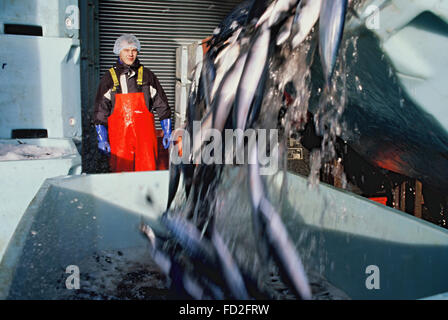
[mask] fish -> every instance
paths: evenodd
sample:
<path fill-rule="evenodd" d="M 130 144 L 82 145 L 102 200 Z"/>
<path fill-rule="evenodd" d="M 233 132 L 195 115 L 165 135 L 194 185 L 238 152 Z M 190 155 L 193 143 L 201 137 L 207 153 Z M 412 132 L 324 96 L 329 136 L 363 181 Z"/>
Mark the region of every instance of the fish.
<path fill-rule="evenodd" d="M 254 0 L 246 0 L 241 3 L 237 6 L 224 18 L 215 31 L 210 40 L 210 47 L 216 47 L 225 42 L 230 37 L 233 35 L 235 30 L 241 27 L 246 25 L 249 21 L 249 19 L 253 19 L 256 15 L 256 11 L 260 5 L 256 2 L 261 2 Z"/>
<path fill-rule="evenodd" d="M 258 215 L 264 230 L 270 250 L 280 270 L 281 279 L 294 291 L 296 295 L 302 299 L 307 300 L 311 299 L 312 295 L 308 280 L 301 260 L 290 238 L 284 225 L 275 209 L 269 201 L 263 196 L 258 211 Z"/>
<path fill-rule="evenodd" d="M 248 54 L 247 50 L 243 50 L 228 71 L 226 68 L 220 70 L 220 72 L 217 76 L 218 79 L 222 79 L 217 89 L 213 89 L 213 93 L 215 91 L 220 92 L 214 97 L 211 108 L 201 120 L 200 129 L 195 132 L 192 129 L 193 135 L 193 145 L 191 151 L 191 153 L 194 163 L 200 163 L 201 150 L 203 143 L 203 139 L 202 135 L 208 130 L 212 128 L 216 129 L 222 132 L 233 104 L 235 95 Z"/>
<path fill-rule="evenodd" d="M 211 229 L 206 226 L 213 225 L 214 214 L 211 205 L 215 198 L 216 183 L 220 178 L 223 169 L 223 165 L 213 164 L 198 164 L 195 168 L 193 176 L 193 182 L 191 199 L 188 200 L 193 204 L 190 209 L 186 212 L 185 217 L 194 221 L 196 226 L 201 229 L 203 233 L 207 233 Z"/>
<path fill-rule="evenodd" d="M 216 77 L 211 91 L 211 99 L 213 100 L 221 82 L 224 77 L 234 64 L 238 57 L 240 52 L 241 46 L 240 42 L 235 41 L 230 43 L 226 48 L 222 49 L 213 62 L 217 65 Z M 240 29 L 236 32 L 239 34 L 242 29 Z"/>
<path fill-rule="evenodd" d="M 247 61 L 244 67 L 241 78 L 240 83 L 236 92 L 234 112 L 233 114 L 234 120 L 234 129 L 239 129 L 243 130 L 246 128 L 246 124 L 250 108 L 254 99 L 256 91 L 265 69 L 266 64 L 268 60 L 268 56 L 270 44 L 270 30 L 266 22 L 258 31 L 248 53 Z M 238 136 L 237 145 L 241 145 L 243 136 Z"/>
<path fill-rule="evenodd" d="M 291 42 L 293 48 L 298 47 L 308 35 L 313 27 L 316 23 L 319 18 L 320 13 L 322 4 L 322 0 L 302 0 L 298 5 L 295 18 L 297 27 L 297 32 L 294 36 Z"/>
<path fill-rule="evenodd" d="M 248 114 L 246 124 L 246 128 L 252 128 L 254 124 L 257 120 L 261 110 L 262 104 L 264 97 L 265 87 L 268 77 L 268 70 L 269 72 L 268 64 L 266 64 L 263 71 L 262 75 L 255 93 L 254 100 Z"/>
<path fill-rule="evenodd" d="M 263 239 L 264 235 L 263 225 L 262 227 L 261 221 L 256 213 L 260 205 L 261 201 L 265 196 L 265 188 L 262 180 L 260 176 L 258 158 L 257 149 L 257 145 L 248 145 L 249 151 L 249 163 L 248 167 L 249 185 L 250 196 L 252 208 L 252 225 L 254 232 L 255 237 L 258 239 Z M 269 258 L 269 248 L 266 241 L 257 241 L 257 252 L 261 259 L 261 261 L 267 261 Z"/>
<path fill-rule="evenodd" d="M 192 271 L 187 269 L 185 262 L 185 256 L 170 254 L 163 252 L 162 248 L 167 240 L 158 236 L 150 226 L 143 224 L 139 228 L 147 237 L 150 243 L 150 253 L 153 260 L 166 275 L 170 278 L 172 282 L 171 286 L 177 291 L 181 298 L 201 300 L 208 299 L 217 299 L 221 300 L 225 298 L 226 294 L 223 289 L 223 284 L 222 280 L 217 282 L 212 279 L 207 276 L 215 276 L 213 271 L 217 269 L 209 266 L 205 266 L 209 269 L 200 269 L 197 273 L 197 269 Z M 217 277 L 220 280 L 219 273 Z"/>
<path fill-rule="evenodd" d="M 201 76 L 199 80 L 198 92 L 198 96 L 199 100 L 203 100 L 205 103 L 205 110 L 209 110 L 211 105 L 211 88 L 213 85 L 216 75 L 216 69 L 211 57 L 208 52 L 203 59 L 201 71 Z"/>
<path fill-rule="evenodd" d="M 320 12 L 319 23 L 319 52 L 324 76 L 327 88 L 331 80 L 336 62 L 340 45 L 342 39 L 346 13 L 347 5 L 347 0 L 323 0 Z"/>
<path fill-rule="evenodd" d="M 160 219 L 163 225 L 168 231 L 174 241 L 182 247 L 183 251 L 182 257 L 187 258 L 194 267 L 194 273 L 197 274 L 197 278 L 202 278 L 202 282 L 207 284 L 206 286 L 211 290 L 212 294 L 221 297 L 222 295 L 216 287 L 225 287 L 225 282 L 222 278 L 221 274 L 215 272 L 218 268 L 219 264 L 213 247 L 209 240 L 203 237 L 195 225 L 180 215 L 180 212 L 170 212 L 166 211 Z"/>
<path fill-rule="evenodd" d="M 255 0 L 253 3 L 252 7 L 250 9 L 246 22 L 246 27 L 248 24 L 252 24 L 259 20 L 262 15 L 264 15 L 268 7 L 272 5 L 270 0 Z"/>
<path fill-rule="evenodd" d="M 262 260 L 266 261 L 267 257 L 272 255 L 276 263 L 280 270 L 281 279 L 288 284 L 295 294 L 302 299 L 311 299 L 311 291 L 307 277 L 302 263 L 283 223 L 279 215 L 267 198 L 263 183 L 260 176 L 257 149 L 256 143 L 250 146 L 249 180 L 250 188 L 250 194 L 252 206 L 252 220 L 254 224 L 254 232 L 257 237 L 258 251 L 261 256 Z"/>
<path fill-rule="evenodd" d="M 265 84 L 276 74 L 270 73 L 272 64 L 280 62 L 285 49 L 296 48 L 306 39 L 319 19 L 319 51 L 326 84 L 330 83 L 335 65 L 344 27 L 347 0 L 295 0 L 257 1 L 246 1 L 229 15 L 209 41 L 210 47 L 201 66 L 197 66 L 196 75 L 200 77 L 194 79 L 188 102 L 186 130 L 190 134 L 189 163 L 170 167 L 170 182 L 167 208 L 160 220 L 170 237 L 164 240 L 176 244 L 169 253 L 162 251 L 160 243 L 152 246 L 152 254 L 167 272 L 176 279 L 177 286 L 192 298 L 243 299 L 264 296 L 264 291 L 238 264 L 227 247 L 215 224 L 216 209 L 214 203 L 224 165 L 200 163 L 199 159 L 204 143 L 203 139 L 204 131 L 215 128 L 222 134 L 225 128 L 245 130 L 256 126 L 265 93 Z M 311 291 L 303 264 L 278 211 L 269 200 L 268 193 L 260 172 L 257 141 L 249 139 L 248 187 L 253 231 L 256 238 L 257 253 L 263 265 L 269 262 L 275 264 L 282 280 L 299 299 L 311 299 Z M 187 202 L 181 209 L 169 210 L 177 192 L 181 174 L 184 178 Z M 313 56 L 317 42 L 313 40 L 309 54 Z M 182 260 L 191 268 L 187 270 Z M 243 141 L 236 141 L 240 148 Z M 197 124 L 193 121 L 200 121 L 199 130 Z"/>
<path fill-rule="evenodd" d="M 246 51 L 241 52 L 240 55 L 231 69 L 226 75 L 223 80 L 218 91 L 219 91 L 219 95 L 216 96 L 216 106 L 215 113 L 213 119 L 213 128 L 222 131 L 229 115 L 234 102 L 237 90 L 240 83 L 241 76 L 242 76 L 249 52 L 245 50 Z"/>
<path fill-rule="evenodd" d="M 287 20 L 282 26 L 277 36 L 276 45 L 279 46 L 283 44 L 289 37 L 291 33 L 291 31 L 293 24 L 294 20 L 294 16 L 292 16 L 287 19 Z"/>
<path fill-rule="evenodd" d="M 241 300 L 245 300 L 249 299 L 249 297 L 244 280 L 243 276 L 240 271 L 239 268 L 232 257 L 221 236 L 216 228 L 212 231 L 211 241 L 215 249 L 222 273 L 226 281 L 228 287 L 234 298 Z"/>
<path fill-rule="evenodd" d="M 232 295 L 235 299 L 248 299 L 249 297 L 244 282 L 243 277 L 237 265 L 233 259 L 218 231 L 213 227 L 210 239 L 201 235 L 195 225 L 180 216 L 169 217 L 166 213 L 162 217 L 162 221 L 169 231 L 179 243 L 186 251 L 190 259 L 193 259 L 195 265 L 201 270 L 202 277 L 207 278 L 209 284 L 214 283 L 225 287 Z M 218 274 L 215 270 L 219 270 Z"/>
<path fill-rule="evenodd" d="M 259 18 L 255 26 L 255 28 L 257 28 L 262 25 L 267 21 L 268 21 L 274 9 L 276 3 L 274 0 L 266 9 L 262 15 Z"/>
<path fill-rule="evenodd" d="M 202 236 L 197 227 L 178 214 L 168 211 L 167 211 L 161 216 L 161 221 L 163 224 L 173 236 L 180 245 L 187 251 L 189 256 L 193 258 L 209 264 L 214 265 L 215 261 L 211 246 L 204 241 L 202 241 Z"/>
<path fill-rule="evenodd" d="M 159 249 L 160 245 L 158 244 L 159 240 L 151 227 L 145 224 L 141 224 L 140 229 L 148 238 L 150 245 L 150 253 L 153 260 L 158 266 L 163 273 L 171 278 L 173 285 L 182 296 L 199 300 L 204 298 L 204 288 L 191 276 L 186 272 L 185 268 L 181 266 L 181 264 L 176 261 L 175 257 L 165 253 Z"/>
<path fill-rule="evenodd" d="M 277 0 L 275 3 L 274 7 L 269 17 L 269 19 L 268 26 L 271 27 L 280 21 L 287 13 L 289 11 L 297 4 L 297 0 Z"/>

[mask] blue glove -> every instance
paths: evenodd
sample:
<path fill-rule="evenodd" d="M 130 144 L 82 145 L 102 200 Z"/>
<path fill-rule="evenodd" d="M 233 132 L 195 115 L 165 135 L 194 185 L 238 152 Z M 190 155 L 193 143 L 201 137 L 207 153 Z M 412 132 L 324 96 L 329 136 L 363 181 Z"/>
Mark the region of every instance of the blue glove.
<path fill-rule="evenodd" d="M 164 133 L 163 140 L 163 145 L 165 149 L 168 149 L 170 145 L 171 133 L 171 119 L 165 119 L 161 121 L 161 123 L 162 129 Z"/>
<path fill-rule="evenodd" d="M 108 133 L 106 127 L 102 125 L 95 125 L 98 137 L 98 147 L 103 154 L 109 155 L 110 153 L 110 146 L 108 140 Z"/>

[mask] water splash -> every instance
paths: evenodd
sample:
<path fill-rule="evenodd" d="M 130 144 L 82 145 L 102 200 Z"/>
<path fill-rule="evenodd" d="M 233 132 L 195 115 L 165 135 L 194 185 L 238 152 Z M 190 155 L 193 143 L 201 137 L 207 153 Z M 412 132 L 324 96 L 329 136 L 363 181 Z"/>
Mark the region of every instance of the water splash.
<path fill-rule="evenodd" d="M 324 87 L 317 108 L 314 118 L 316 133 L 323 137 L 320 150 L 319 152 L 313 152 L 310 160 L 312 170 L 309 177 L 309 185 L 314 186 L 318 184 L 320 180 L 319 170 L 323 169 L 325 174 L 333 177 L 341 182 L 340 187 L 346 187 L 347 181 L 344 171 L 341 168 L 335 146 L 337 138 L 341 137 L 342 133 L 345 132 L 346 125 L 342 121 L 342 117 L 347 101 L 347 75 L 352 73 L 347 65 L 347 52 L 349 47 L 352 46 L 352 57 L 357 57 L 357 37 L 352 37 L 343 41 L 333 80 L 328 87 Z M 363 91 L 358 77 L 354 75 L 358 91 Z"/>
<path fill-rule="evenodd" d="M 263 178 L 263 183 L 267 186 L 266 197 L 283 218 L 287 213 L 283 202 L 287 189 L 287 145 L 289 137 L 302 135 L 307 124 L 314 126 L 316 133 L 322 140 L 320 146 L 310 151 L 310 163 L 309 186 L 318 187 L 321 173 L 333 176 L 344 189 L 348 183 L 336 151 L 336 139 L 340 137 L 346 128 L 341 119 L 346 105 L 347 78 L 350 74 L 347 68 L 347 48 L 352 47 L 351 58 L 356 61 L 358 57 L 357 46 L 358 39 L 354 37 L 342 41 L 332 80 L 327 87 L 320 85 L 315 95 L 316 78 L 324 78 L 312 68 L 320 63 L 314 63 L 314 59 L 319 56 L 316 49 L 318 44 L 318 32 L 314 31 L 294 50 L 288 40 L 276 47 L 269 56 L 266 84 L 258 116 L 251 125 L 255 129 L 279 129 L 280 145 L 278 172 Z M 257 252 L 257 236 L 252 228 L 251 201 L 247 172 L 247 165 L 220 168 L 220 177 L 204 186 L 214 191 L 206 194 L 209 216 L 213 216 L 215 223 L 231 253 L 242 270 L 254 275 L 261 286 L 272 275 L 277 274 L 276 265 L 261 261 Z M 318 247 L 322 247 L 323 237 L 310 239 L 315 245 L 305 252 L 305 256 Z M 321 254 L 316 266 L 320 274 L 327 258 Z M 331 205 L 325 198 L 322 216 Z M 357 86 L 359 91 L 364 91 L 358 77 Z M 190 198 L 184 204 L 176 202 L 180 207 L 189 205 Z M 197 188 L 204 188 L 203 182 L 198 182 Z M 205 207 L 200 204 L 195 204 L 195 210 L 200 206 Z M 284 218 L 284 223 L 288 226 L 288 220 Z M 296 243 L 298 249 L 301 244 Z M 246 32 L 251 32 L 249 27 Z"/>

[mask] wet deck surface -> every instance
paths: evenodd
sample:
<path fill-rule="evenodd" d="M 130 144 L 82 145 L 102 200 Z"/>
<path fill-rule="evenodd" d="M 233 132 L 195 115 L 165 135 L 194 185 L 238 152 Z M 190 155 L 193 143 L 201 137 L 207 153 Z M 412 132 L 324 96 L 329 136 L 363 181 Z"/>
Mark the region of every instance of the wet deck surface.
<path fill-rule="evenodd" d="M 84 267 L 80 267 L 80 289 L 72 290 L 62 289 L 60 299 L 75 300 L 175 300 L 184 299 L 174 290 L 169 287 L 169 280 L 146 255 L 142 255 L 140 259 L 136 259 L 141 252 L 121 251 L 117 250 L 93 255 L 83 263 Z M 309 274 L 309 279 L 313 295 L 313 300 L 345 300 L 349 298 L 346 294 L 332 285 L 318 274 Z M 276 276 L 271 275 L 271 285 L 275 292 L 276 299 L 289 300 L 295 298 Z"/>

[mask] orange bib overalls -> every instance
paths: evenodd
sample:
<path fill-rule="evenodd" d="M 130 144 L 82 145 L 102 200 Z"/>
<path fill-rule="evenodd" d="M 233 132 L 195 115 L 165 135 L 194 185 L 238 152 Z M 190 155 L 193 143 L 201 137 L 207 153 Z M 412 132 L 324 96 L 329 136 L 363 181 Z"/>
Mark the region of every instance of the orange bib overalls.
<path fill-rule="evenodd" d="M 110 167 L 112 172 L 137 171 L 145 171 L 156 170 L 157 146 L 157 141 L 154 118 L 153 114 L 148 110 L 145 101 L 143 92 L 137 92 L 135 93 L 115 94 L 115 103 L 113 112 L 108 119 L 108 131 L 111 150 Z M 113 92 L 119 84 L 114 68 L 109 69 L 114 82 Z M 141 88 L 143 75 L 143 67 L 139 67 L 137 83 Z"/>

